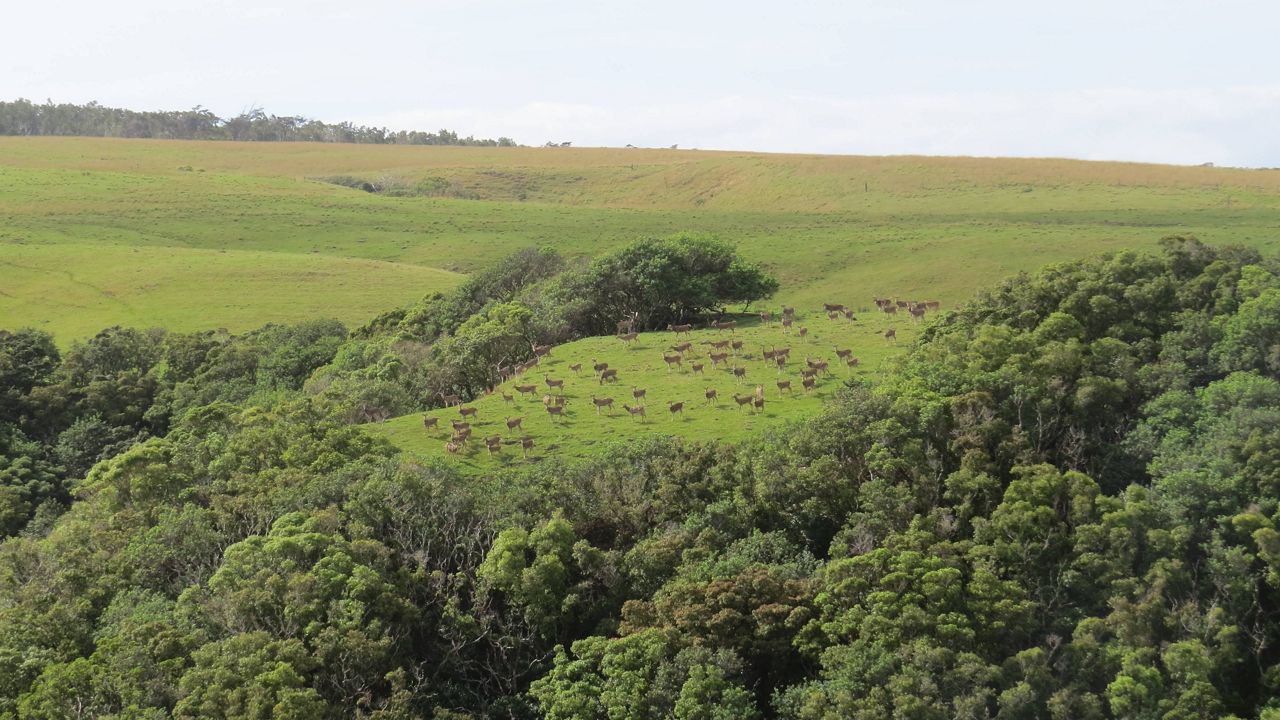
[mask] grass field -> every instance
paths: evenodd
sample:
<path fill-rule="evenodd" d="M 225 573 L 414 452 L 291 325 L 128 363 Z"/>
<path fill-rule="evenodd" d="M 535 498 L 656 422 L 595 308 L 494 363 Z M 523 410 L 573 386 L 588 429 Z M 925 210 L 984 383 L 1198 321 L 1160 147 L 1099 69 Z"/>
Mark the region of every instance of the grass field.
<path fill-rule="evenodd" d="M 715 370 L 707 359 L 708 341 L 730 339 L 729 333 L 706 330 L 693 331 L 686 339 L 694 344 L 682 368 L 669 370 L 661 355 L 678 341 L 672 333 L 645 333 L 629 348 L 613 337 L 590 338 L 559 346 L 535 368 L 502 386 L 515 400 L 509 403 L 497 392 L 467 405 L 478 410 L 472 425 L 474 435 L 458 455 L 449 456 L 444 447 L 452 432 L 451 421 L 462 419 L 456 407 L 414 414 L 364 426 L 372 433 L 382 435 L 412 455 L 422 458 L 450 457 L 467 472 L 480 473 L 503 466 L 538 461 L 551 455 L 563 458 L 584 458 L 641 434 L 669 435 L 704 440 L 737 441 L 815 413 L 824 400 L 849 378 L 874 378 L 887 360 L 913 339 L 917 329 L 907 318 L 886 319 L 877 310 L 858 312 L 856 323 L 829 320 L 823 312 L 801 310 L 796 326 L 810 329 L 805 340 L 785 333 L 778 323 L 742 327 L 732 336 L 744 341 L 739 357 Z M 565 418 L 554 419 L 545 411 L 541 397 L 549 392 L 543 378 L 564 379 Z M 816 386 L 809 394 L 802 389 L 800 373 L 807 357 L 829 361 L 831 375 L 820 375 Z M 762 412 L 739 408 L 732 395 L 750 395 L 758 384 L 765 387 L 765 406 Z M 761 349 L 791 347 L 791 360 L 782 372 L 761 360 Z M 619 382 L 601 385 L 591 369 L 597 361 L 618 369 Z M 834 355 L 835 348 L 852 349 L 860 364 L 851 370 Z M 501 453 L 489 454 L 481 438 L 501 435 L 505 441 Z M 522 397 L 511 388 L 517 384 L 538 384 L 538 397 Z M 634 419 L 622 408 L 623 403 L 646 406 L 646 419 Z M 614 398 L 615 409 L 596 411 L 592 398 Z M 879 334 L 891 326 L 899 332 L 898 345 L 891 344 Z M 530 436 L 535 444 L 526 461 L 518 440 Z M 423 415 L 440 417 L 437 430 L 424 429 Z M 717 389 L 719 401 L 708 405 L 703 393 L 708 386 Z M 522 417 L 522 428 L 509 433 L 504 419 Z M 683 413 L 671 415 L 667 402 L 685 402 Z M 790 393 L 778 390 L 777 380 L 790 380 L 795 387 Z M 633 399 L 632 387 L 644 388 L 648 394 L 643 402 Z M 741 382 L 727 368 L 735 365 L 748 370 Z M 706 364 L 701 374 L 695 374 L 690 366 L 694 361 Z M 579 374 L 569 368 L 575 363 L 583 364 Z"/>
<path fill-rule="evenodd" d="M 865 303 L 873 295 L 897 294 L 960 302 L 977 287 L 1013 272 L 1109 249 L 1149 246 L 1168 233 L 1193 233 L 1208 241 L 1275 249 L 1280 243 L 1280 172 L 1075 161 L 900 157 L 851 157 L 622 149 L 473 148 L 164 141 L 73 138 L 0 138 L 0 327 L 32 325 L 52 331 L 62 344 L 114 323 L 245 330 L 265 322 L 329 315 L 353 324 L 435 290 L 519 247 L 545 243 L 578 258 L 642 237 L 696 229 L 736 242 L 744 256 L 769 266 L 784 282 L 777 302 L 812 307 L 823 301 Z M 455 197 L 385 197 L 311 179 L 339 174 L 405 180 L 442 179 Z"/>

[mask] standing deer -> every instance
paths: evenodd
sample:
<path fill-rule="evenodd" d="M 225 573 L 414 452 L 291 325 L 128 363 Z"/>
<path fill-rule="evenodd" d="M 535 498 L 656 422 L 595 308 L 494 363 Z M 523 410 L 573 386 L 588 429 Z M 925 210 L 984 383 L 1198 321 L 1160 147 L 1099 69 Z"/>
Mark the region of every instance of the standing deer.
<path fill-rule="evenodd" d="M 599 384 L 602 385 L 606 382 L 618 382 L 618 371 L 614 368 L 608 368 L 600 372 L 599 380 Z"/>
<path fill-rule="evenodd" d="M 726 363 L 729 356 L 728 352 L 723 352 L 719 353 L 710 353 L 708 356 L 712 363 L 713 368 L 717 366 L 721 363 Z"/>
<path fill-rule="evenodd" d="M 926 312 L 925 307 L 920 305 L 914 305 L 908 310 L 913 320 L 917 322 L 921 321 L 924 317 Z"/>
<path fill-rule="evenodd" d="M 719 331 L 728 329 L 732 332 L 736 332 L 736 320 L 729 320 L 731 321 L 719 322 L 713 322 L 712 327 Z"/>
<path fill-rule="evenodd" d="M 678 325 L 668 324 L 667 330 L 678 335 L 682 333 L 689 333 L 692 329 L 692 324 L 682 324 Z"/>
<path fill-rule="evenodd" d="M 545 405 L 546 410 L 553 420 L 557 418 L 563 419 L 564 415 L 564 406 L 552 405 Z"/>
<path fill-rule="evenodd" d="M 552 389 L 559 389 L 560 393 L 563 394 L 564 381 L 561 379 L 553 379 L 548 376 L 544 375 L 544 381 L 549 390 Z"/>
<path fill-rule="evenodd" d="M 765 407 L 765 397 L 757 397 L 753 399 L 754 411 L 757 413 L 763 412 Z"/>
<path fill-rule="evenodd" d="M 738 352 L 743 348 L 744 343 L 740 340 L 735 340 L 730 343 L 730 347 L 736 357 Z"/>
<path fill-rule="evenodd" d="M 518 417 L 514 418 L 505 418 L 505 423 L 508 429 L 509 434 L 513 430 L 521 427 L 523 417 Z"/>
<path fill-rule="evenodd" d="M 635 341 L 638 337 L 639 333 L 634 331 L 628 333 L 622 334 L 617 336 L 623 343 L 628 345 Z"/>
<path fill-rule="evenodd" d="M 933 311 L 937 311 L 940 307 L 940 302 L 936 300 L 932 300 L 924 302 L 924 304 L 928 310 Z"/>
<path fill-rule="evenodd" d="M 535 357 L 541 357 L 550 355 L 553 347 L 552 345 L 541 345 L 533 344 L 532 349 Z"/>
<path fill-rule="evenodd" d="M 759 314 L 760 319 L 762 324 L 766 325 L 770 323 L 773 318 L 773 313 L 766 311 L 761 311 Z"/>
<path fill-rule="evenodd" d="M 668 372 L 670 372 L 673 366 L 682 366 L 682 357 L 678 355 L 669 356 L 664 353 L 663 359 L 666 364 Z"/>
<path fill-rule="evenodd" d="M 719 340 L 715 341 L 705 341 L 707 345 L 708 343 L 712 348 L 722 350 L 728 348 L 731 341 L 729 340 Z"/>
<path fill-rule="evenodd" d="M 677 414 L 683 414 L 684 402 L 680 402 L 668 402 L 670 416 L 673 421 L 676 415 Z"/>
<path fill-rule="evenodd" d="M 778 380 L 776 384 L 780 393 L 783 392 L 791 392 L 792 388 L 792 384 L 791 380 Z"/>
<path fill-rule="evenodd" d="M 794 320 L 792 316 L 784 316 L 782 321 L 783 333 L 789 333 L 792 327 Z"/>
<path fill-rule="evenodd" d="M 702 374 L 705 366 L 703 363 L 691 363 L 691 372 L 694 374 Z"/>
<path fill-rule="evenodd" d="M 845 310 L 843 314 L 846 319 L 851 322 L 857 321 L 856 320 L 853 310 Z"/>
<path fill-rule="evenodd" d="M 623 407 L 633 419 L 640 418 L 647 418 L 644 405 L 633 407 L 624 403 Z"/>
<path fill-rule="evenodd" d="M 528 457 L 528 453 L 534 446 L 534 441 L 532 437 L 523 437 L 520 441 L 523 454 L 526 460 Z"/>
<path fill-rule="evenodd" d="M 746 376 L 747 370 L 745 367 L 738 366 L 733 368 L 732 372 L 735 377 L 735 381 L 740 383 Z"/>
<path fill-rule="evenodd" d="M 492 455 L 501 452 L 502 446 L 502 440 L 500 436 L 495 436 L 485 439 L 486 447 L 491 456 Z"/>
<path fill-rule="evenodd" d="M 737 409 L 740 411 L 742 407 L 751 404 L 755 398 L 750 395 L 741 396 L 735 393 L 733 397 L 737 405 Z"/>
<path fill-rule="evenodd" d="M 514 389 L 522 395 L 536 395 L 537 391 L 537 386 L 534 384 L 526 384 L 522 385 L 515 385 Z"/>
<path fill-rule="evenodd" d="M 842 304 L 838 304 L 824 303 L 823 306 L 825 311 L 829 313 L 834 312 L 843 312 L 846 308 L 846 306 Z"/>
<path fill-rule="evenodd" d="M 892 304 L 887 304 L 881 307 L 881 311 L 887 315 L 892 315 L 896 314 L 897 310 L 897 306 Z"/>
<path fill-rule="evenodd" d="M 811 391 L 814 387 L 816 383 L 816 378 L 812 377 L 806 377 L 802 379 L 802 384 L 806 392 L 807 393 Z"/>
<path fill-rule="evenodd" d="M 718 401 L 718 392 L 715 388 L 707 387 L 704 392 L 705 401 L 708 405 Z"/>
<path fill-rule="evenodd" d="M 832 311 L 827 313 L 828 319 L 832 321 L 838 320 L 840 316 L 840 312 Z"/>
<path fill-rule="evenodd" d="M 612 413 L 614 399 L 609 397 L 599 398 L 592 396 L 592 401 L 596 411 L 599 416 L 601 408 L 608 408 Z"/>
<path fill-rule="evenodd" d="M 598 362 L 593 359 L 593 372 L 599 373 L 608 368 L 609 364 L 606 362 Z"/>
<path fill-rule="evenodd" d="M 895 329 L 891 328 L 883 332 L 883 337 L 888 341 L 896 342 L 897 337 Z"/>
<path fill-rule="evenodd" d="M 851 356 L 852 350 L 850 349 L 843 349 L 835 348 L 835 353 L 839 359 L 843 360 L 847 360 Z"/>
<path fill-rule="evenodd" d="M 459 443 L 452 441 L 445 441 L 445 447 L 446 451 L 450 454 L 457 454 L 463 446 Z"/>
<path fill-rule="evenodd" d="M 511 394 L 505 392 L 501 392 L 502 397 L 505 403 L 510 404 L 514 404 L 514 396 Z"/>
<path fill-rule="evenodd" d="M 616 334 L 620 335 L 634 331 L 635 325 L 638 318 L 638 311 L 635 311 L 628 317 L 618 322 Z"/>
<path fill-rule="evenodd" d="M 466 430 L 470 428 L 470 424 L 467 422 L 459 421 L 451 421 L 452 427 L 454 431 L 459 431 Z"/>
<path fill-rule="evenodd" d="M 456 394 L 447 394 L 439 393 L 435 394 L 440 398 L 446 407 L 460 404 L 461 400 L 460 396 Z"/>
<path fill-rule="evenodd" d="M 855 357 L 851 357 L 846 360 L 846 366 L 851 370 L 859 365 L 859 359 Z"/>
<path fill-rule="evenodd" d="M 579 363 L 574 363 L 569 366 L 570 370 L 579 375 L 582 368 L 582 362 L 577 362 Z"/>
<path fill-rule="evenodd" d="M 632 394 L 634 399 L 639 400 L 645 399 L 647 394 L 647 390 L 642 388 L 635 387 L 633 386 Z"/>
<path fill-rule="evenodd" d="M 473 407 L 463 406 L 458 407 L 459 414 L 463 417 L 470 417 L 474 418 L 477 414 L 477 409 Z"/>
<path fill-rule="evenodd" d="M 795 307 L 784 307 L 782 313 L 784 318 L 794 318 L 795 314 Z"/>
<path fill-rule="evenodd" d="M 424 429 L 430 430 L 437 429 L 440 417 L 430 416 L 423 416 L 423 423 Z"/>
<path fill-rule="evenodd" d="M 674 352 L 683 354 L 692 348 L 692 342 L 686 341 L 679 344 L 670 347 Z"/>
<path fill-rule="evenodd" d="M 800 327 L 798 330 L 798 335 L 802 341 L 807 341 L 806 339 L 808 332 L 808 327 Z"/>

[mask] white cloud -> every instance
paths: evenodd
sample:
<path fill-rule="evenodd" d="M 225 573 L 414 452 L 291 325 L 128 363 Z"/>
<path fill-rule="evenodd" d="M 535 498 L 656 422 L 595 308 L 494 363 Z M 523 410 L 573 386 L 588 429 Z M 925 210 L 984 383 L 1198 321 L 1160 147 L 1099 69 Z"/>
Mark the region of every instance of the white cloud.
<path fill-rule="evenodd" d="M 870 98 L 795 97 L 781 98 L 730 96 L 695 102 L 613 107 L 578 103 L 536 102 L 508 108 L 464 108 L 424 109 L 364 118 L 362 122 L 400 129 L 449 128 L 482 136 L 508 135 L 526 144 L 570 140 L 579 145 L 644 145 L 797 152 L 890 154 L 1049 156 L 1194 164 L 1209 161 L 1224 165 L 1280 165 L 1280 138 L 1273 129 L 1280 114 L 1280 86 L 1217 89 L 1168 90 L 1110 89 L 1032 93 L 977 93 L 909 94 Z"/>

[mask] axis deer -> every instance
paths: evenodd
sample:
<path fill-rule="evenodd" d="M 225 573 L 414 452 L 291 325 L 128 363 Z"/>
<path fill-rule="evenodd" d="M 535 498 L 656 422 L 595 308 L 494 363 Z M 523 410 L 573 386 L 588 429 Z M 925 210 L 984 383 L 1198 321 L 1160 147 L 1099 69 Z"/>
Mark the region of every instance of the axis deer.
<path fill-rule="evenodd" d="M 897 337 L 895 329 L 891 328 L 883 332 L 883 337 L 888 341 L 896 342 Z"/>
<path fill-rule="evenodd" d="M 533 344 L 532 349 L 535 357 L 541 357 L 549 355 L 553 349 L 553 345 L 541 345 Z"/>
<path fill-rule="evenodd" d="M 451 437 L 452 441 L 462 444 L 466 443 L 472 433 L 471 428 L 464 428 L 453 433 Z"/>
<path fill-rule="evenodd" d="M 846 308 L 846 306 L 842 304 L 838 304 L 824 303 L 823 306 L 825 311 L 829 313 L 834 312 L 843 312 Z"/>
<path fill-rule="evenodd" d="M 776 384 L 778 388 L 779 392 L 792 392 L 792 382 L 789 380 L 779 380 Z"/>
<path fill-rule="evenodd" d="M 647 390 L 643 388 L 638 388 L 633 386 L 632 394 L 634 399 L 639 400 L 645 399 L 647 394 Z"/>
<path fill-rule="evenodd" d="M 678 325 L 668 324 L 667 330 L 678 335 L 682 333 L 689 333 L 692 329 L 692 324 L 682 324 Z"/>
<path fill-rule="evenodd" d="M 775 364 L 778 371 L 780 372 L 785 368 L 788 358 L 786 355 L 776 355 L 774 359 Z"/>
<path fill-rule="evenodd" d="M 501 452 L 502 446 L 502 442 L 501 437 L 497 436 L 485 439 L 487 451 L 492 455 Z"/>
<path fill-rule="evenodd" d="M 567 404 L 567 399 L 562 395 L 555 396 L 548 394 L 543 397 L 542 401 L 545 406 L 563 406 Z"/>
<path fill-rule="evenodd" d="M 677 413 L 683 415 L 684 402 L 680 401 L 681 402 L 668 402 L 670 416 L 673 421 Z"/>
<path fill-rule="evenodd" d="M 808 327 L 800 327 L 798 330 L 798 334 L 799 338 L 803 341 L 807 341 L 806 339 L 808 332 Z"/>
<path fill-rule="evenodd" d="M 514 389 L 522 395 L 536 395 L 538 389 L 535 384 L 525 384 L 523 385 L 515 385 Z"/>
<path fill-rule="evenodd" d="M 638 338 L 639 333 L 634 331 L 617 336 L 619 340 L 628 345 L 633 342 Z"/>
<path fill-rule="evenodd" d="M 801 374 L 802 378 L 813 378 L 817 376 L 818 370 L 811 368 L 801 369 Z"/>
<path fill-rule="evenodd" d="M 470 428 L 470 424 L 466 422 L 454 420 L 455 421 L 451 421 L 452 427 L 454 431 L 460 431 L 465 430 Z"/>
<path fill-rule="evenodd" d="M 692 346 L 692 342 L 686 341 L 677 345 L 671 346 L 670 349 L 676 352 L 682 354 L 690 350 Z"/>
<path fill-rule="evenodd" d="M 457 454 L 460 450 L 462 446 L 458 443 L 453 441 L 446 441 L 444 445 L 446 450 L 450 454 Z"/>
<path fill-rule="evenodd" d="M 510 404 L 514 404 L 514 396 L 511 394 L 505 392 L 501 392 L 502 397 L 505 403 Z"/>
<path fill-rule="evenodd" d="M 927 309 L 931 311 L 937 311 L 940 307 L 940 302 L 936 300 L 925 301 L 924 305 Z"/>
<path fill-rule="evenodd" d="M 613 407 L 614 399 L 609 397 L 599 398 L 592 396 L 592 401 L 596 411 L 599 416 L 601 408 L 608 408 L 612 413 Z"/>
<path fill-rule="evenodd" d="M 712 361 L 713 368 L 722 363 L 726 363 L 729 356 L 728 352 L 722 352 L 720 353 L 710 353 L 708 358 Z"/>
<path fill-rule="evenodd" d="M 578 362 L 579 363 L 574 363 L 569 366 L 570 370 L 579 375 L 582 368 L 582 363 Z"/>
<path fill-rule="evenodd" d="M 505 423 L 509 433 L 513 430 L 522 426 L 523 417 L 517 417 L 515 418 L 505 418 Z"/>
<path fill-rule="evenodd" d="M 850 369 L 857 367 L 859 364 L 859 359 L 855 357 L 851 357 L 846 360 L 846 366 Z"/>
<path fill-rule="evenodd" d="M 741 382 L 745 378 L 747 370 L 745 367 L 734 367 L 732 371 L 736 382 Z"/>
<path fill-rule="evenodd" d="M 794 318 L 795 314 L 795 307 L 784 307 L 782 313 L 784 318 Z"/>
<path fill-rule="evenodd" d="M 546 408 L 547 413 L 554 419 L 559 418 L 563 419 L 565 410 L 564 406 L 552 405 L 547 405 Z"/>
<path fill-rule="evenodd" d="M 762 347 L 761 353 L 762 361 L 766 362 L 773 361 L 777 355 L 776 350 L 766 350 Z"/>
<path fill-rule="evenodd" d="M 843 349 L 835 348 L 835 353 L 839 359 L 843 360 L 847 360 L 851 356 L 852 350 L 850 349 Z"/>
<path fill-rule="evenodd" d="M 628 317 L 618 322 L 616 334 L 620 335 L 634 331 L 635 324 L 638 318 L 638 311 L 635 311 Z"/>
<path fill-rule="evenodd" d="M 913 321 L 918 322 L 924 318 L 926 311 L 924 307 L 919 305 L 915 305 L 910 308 L 909 311 Z"/>
<path fill-rule="evenodd" d="M 897 306 L 892 304 L 888 304 L 881 307 L 882 312 L 888 315 L 892 315 L 896 314 L 897 310 Z"/>
<path fill-rule="evenodd" d="M 682 367 L 682 357 L 678 355 L 669 356 L 664 354 L 663 359 L 666 364 L 668 372 L 670 372 L 673 366 L 678 366 Z"/>
<path fill-rule="evenodd" d="M 704 367 L 705 367 L 704 363 L 692 363 L 690 367 L 693 374 L 703 374 Z"/>
<path fill-rule="evenodd" d="M 593 358 L 593 372 L 599 373 L 608 368 L 609 364 L 606 362 L 596 362 Z"/>
<path fill-rule="evenodd" d="M 852 310 L 845 310 L 843 313 L 844 316 L 848 321 L 853 322 L 857 320 Z"/>
<path fill-rule="evenodd" d="M 757 397 L 753 399 L 754 411 L 757 413 L 763 412 L 765 407 L 765 398 L 761 397 Z"/>
<path fill-rule="evenodd" d="M 728 330 L 732 332 L 736 332 L 736 327 L 737 323 L 735 319 L 730 321 L 720 322 L 713 322 L 712 327 L 719 331 Z"/>
<path fill-rule="evenodd" d="M 773 314 L 767 311 L 763 311 L 759 313 L 759 316 L 762 324 L 766 325 L 770 323 L 773 318 Z"/>
<path fill-rule="evenodd" d="M 743 348 L 744 343 L 740 340 L 735 340 L 730 343 L 730 347 L 736 357 L 738 352 Z"/>
<path fill-rule="evenodd" d="M 788 346 L 781 349 L 775 349 L 774 351 L 776 356 L 787 357 L 788 359 L 792 348 Z"/>
<path fill-rule="evenodd" d="M 708 405 L 718 401 L 718 391 L 714 388 L 709 387 L 705 389 L 704 394 L 705 400 Z"/>
<path fill-rule="evenodd" d="M 458 409 L 460 416 L 465 417 L 470 417 L 474 418 L 477 414 L 477 409 L 473 407 L 463 406 L 459 406 Z"/>
<path fill-rule="evenodd" d="M 534 447 L 534 440 L 530 437 L 525 437 L 520 440 L 523 455 L 527 460 L 529 451 Z"/>
<path fill-rule="evenodd" d="M 437 429 L 440 417 L 430 416 L 423 416 L 423 423 L 424 429 L 430 430 Z"/>
<path fill-rule="evenodd" d="M 647 418 L 645 408 L 643 405 L 633 407 L 624 403 L 623 407 L 633 419 L 638 418 Z"/>
<path fill-rule="evenodd" d="M 789 333 L 792 327 L 794 320 L 792 316 L 785 316 L 782 321 L 783 333 Z"/>
<path fill-rule="evenodd" d="M 806 393 L 810 392 L 815 386 L 816 382 L 816 378 L 812 377 L 807 377 L 802 379 L 802 384 L 804 389 Z"/>
<path fill-rule="evenodd" d="M 751 404 L 755 398 L 751 395 L 741 396 L 735 393 L 733 397 L 737 405 L 737 409 L 740 411 L 742 407 Z"/>
<path fill-rule="evenodd" d="M 599 384 L 602 385 L 606 382 L 618 382 L 618 371 L 614 368 L 608 368 L 600 372 L 599 380 Z"/>
<path fill-rule="evenodd" d="M 461 404 L 461 399 L 459 395 L 455 394 L 448 394 L 448 395 L 438 392 L 437 396 L 442 400 L 443 404 L 447 407 Z"/>
<path fill-rule="evenodd" d="M 840 316 L 840 313 L 836 311 L 831 311 L 827 313 L 827 315 L 829 320 L 832 321 L 838 320 Z"/>
<path fill-rule="evenodd" d="M 548 376 L 544 375 L 544 381 L 548 388 L 549 389 L 559 389 L 561 394 L 563 394 L 564 381 L 561 379 L 553 379 Z"/>
<path fill-rule="evenodd" d="M 729 340 L 719 340 L 715 341 L 705 341 L 707 345 L 708 343 L 712 348 L 722 350 L 728 348 L 731 341 Z"/>

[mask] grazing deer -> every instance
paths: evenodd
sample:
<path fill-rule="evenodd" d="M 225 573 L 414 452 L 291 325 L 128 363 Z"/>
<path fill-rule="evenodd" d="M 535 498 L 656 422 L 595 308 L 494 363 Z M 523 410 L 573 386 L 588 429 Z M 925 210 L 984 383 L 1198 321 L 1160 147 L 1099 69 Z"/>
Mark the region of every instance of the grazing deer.
<path fill-rule="evenodd" d="M 677 414 L 683 414 L 684 402 L 668 402 L 670 416 L 673 421 L 676 415 Z"/>
<path fill-rule="evenodd" d="M 816 382 L 816 378 L 812 377 L 806 377 L 802 379 L 802 384 L 804 389 L 807 393 L 811 391 L 815 386 Z"/>
<path fill-rule="evenodd" d="M 737 405 L 737 409 L 741 410 L 743 406 L 753 403 L 754 397 L 750 395 L 741 396 L 735 393 L 733 397 Z"/>
<path fill-rule="evenodd" d="M 600 372 L 599 380 L 599 384 L 602 385 L 606 382 L 618 382 L 618 370 L 614 368 L 608 368 Z"/>
<path fill-rule="evenodd" d="M 633 387 L 632 393 L 634 399 L 639 400 L 645 399 L 647 394 L 647 390 L 643 388 Z"/>
<path fill-rule="evenodd" d="M 453 433 L 451 437 L 451 441 L 461 444 L 465 444 L 472 432 L 470 428 L 464 428 Z"/>
<path fill-rule="evenodd" d="M 855 357 L 852 357 L 846 360 L 846 366 L 851 370 L 859 365 L 859 359 Z"/>
<path fill-rule="evenodd" d="M 448 395 L 438 392 L 437 396 L 442 400 L 443 404 L 447 407 L 461 404 L 461 399 L 459 395 L 455 394 L 448 394 Z"/>
<path fill-rule="evenodd" d="M 596 362 L 593 358 L 593 371 L 597 373 L 597 374 L 608 368 L 609 364 L 606 362 Z"/>
<path fill-rule="evenodd" d="M 678 325 L 668 324 L 667 330 L 676 334 L 687 333 L 691 332 L 692 328 L 692 324 L 682 324 Z"/>
<path fill-rule="evenodd" d="M 682 354 L 690 350 L 692 346 L 692 342 L 686 341 L 677 345 L 671 346 L 670 349 L 676 352 Z"/>
<path fill-rule="evenodd" d="M 446 451 L 450 454 L 456 454 L 461 450 L 462 445 L 456 442 L 452 441 L 445 441 L 445 447 Z"/>
<path fill-rule="evenodd" d="M 733 368 L 732 372 L 735 377 L 735 381 L 740 382 L 745 378 L 747 372 L 747 368 L 739 366 Z"/>
<path fill-rule="evenodd" d="M 582 368 L 582 363 L 578 362 L 579 363 L 574 363 L 569 366 L 570 370 L 579 375 Z"/>
<path fill-rule="evenodd" d="M 703 363 L 691 363 L 691 372 L 694 374 L 702 374 L 705 366 Z"/>
<path fill-rule="evenodd" d="M 779 380 L 776 384 L 778 388 L 779 392 L 792 392 L 792 382 L 789 380 Z"/>
<path fill-rule="evenodd" d="M 878 308 L 882 308 L 889 304 L 891 304 L 892 300 L 888 298 L 882 298 L 876 297 L 872 299 Z"/>
<path fill-rule="evenodd" d="M 523 454 L 526 460 L 528 457 L 528 453 L 534 446 L 534 440 L 530 437 L 523 437 L 520 441 Z"/>
<path fill-rule="evenodd" d="M 720 322 L 713 322 L 712 327 L 719 331 L 722 331 L 728 329 L 732 332 L 736 332 L 736 327 L 737 323 L 735 319 L 730 321 Z"/>
<path fill-rule="evenodd" d="M 766 362 L 773 361 L 777 355 L 776 350 L 766 350 L 762 347 L 761 353 L 762 361 Z"/>
<path fill-rule="evenodd" d="M 505 418 L 505 423 L 508 429 L 509 434 L 513 430 L 522 426 L 523 417 L 518 417 L 514 418 Z"/>
<path fill-rule="evenodd" d="M 559 389 L 561 394 L 563 394 L 564 381 L 561 379 L 553 379 L 548 376 L 544 375 L 544 381 L 548 388 L 549 389 Z"/>
<path fill-rule="evenodd" d="M 460 416 L 465 417 L 470 417 L 474 418 L 477 414 L 477 409 L 473 407 L 463 406 L 459 406 L 458 409 Z"/>
<path fill-rule="evenodd" d="M 909 306 L 908 302 L 904 300 L 895 300 L 896 307 L 905 309 Z"/>
<path fill-rule="evenodd" d="M 924 305 L 927 309 L 931 311 L 937 311 L 940 307 L 940 302 L 936 300 L 925 301 Z"/>
<path fill-rule="evenodd" d="M 722 352 L 720 353 L 710 353 L 708 357 L 712 361 L 713 368 L 722 363 L 726 363 L 729 356 L 728 352 Z"/>
<path fill-rule="evenodd" d="M 511 394 L 505 392 L 501 392 L 502 397 L 505 403 L 510 404 L 514 404 L 514 396 Z"/>
<path fill-rule="evenodd" d="M 714 388 L 709 387 L 705 389 L 704 394 L 705 400 L 708 405 L 718 401 L 718 391 Z"/>
<path fill-rule="evenodd" d="M 629 344 L 635 341 L 638 337 L 639 333 L 634 331 L 616 336 L 625 344 Z"/>
<path fill-rule="evenodd" d="M 614 400 L 608 397 L 602 398 L 598 398 L 592 395 L 592 401 L 596 411 L 599 416 L 601 408 L 608 408 L 612 413 Z"/>
<path fill-rule="evenodd" d="M 835 353 L 839 359 L 843 360 L 847 360 L 851 356 L 852 350 L 850 349 L 843 349 L 835 348 Z"/>
<path fill-rule="evenodd" d="M 537 386 L 534 384 L 525 384 L 523 385 L 515 385 L 514 388 L 517 392 L 523 395 L 536 395 L 537 391 Z"/>
<path fill-rule="evenodd" d="M 842 304 L 838 304 L 824 303 L 823 306 L 825 311 L 829 313 L 834 312 L 841 312 L 845 310 L 846 306 Z"/>
<path fill-rule="evenodd" d="M 848 321 L 853 322 L 857 320 L 852 310 L 845 310 L 843 313 L 844 316 Z"/>
<path fill-rule="evenodd" d="M 808 327 L 800 327 L 798 330 L 798 335 L 801 340 L 805 342 L 808 332 Z"/>
<path fill-rule="evenodd" d="M 712 348 L 722 350 L 728 348 L 730 341 L 728 340 L 719 340 L 715 341 L 705 341 L 707 345 L 708 343 Z"/>
<path fill-rule="evenodd" d="M 826 313 L 830 321 L 837 321 L 840 317 L 840 313 L 835 311 Z"/>
<path fill-rule="evenodd" d="M 546 405 L 546 410 L 553 420 L 557 418 L 564 418 L 564 406 L 556 405 Z"/>
<path fill-rule="evenodd" d="M 424 429 L 432 430 L 438 427 L 440 417 L 430 416 L 423 416 L 423 423 Z"/>
<path fill-rule="evenodd" d="M 562 395 L 555 396 L 548 394 L 543 397 L 542 401 L 545 406 L 563 406 L 567 404 L 567 399 Z"/>
<path fill-rule="evenodd" d="M 501 452 L 502 446 L 502 442 L 501 437 L 497 436 L 485 439 L 487 451 L 492 455 Z"/>
<path fill-rule="evenodd" d="M 643 405 L 633 407 L 624 403 L 623 407 L 633 419 L 638 418 L 647 418 L 645 408 Z"/>
<path fill-rule="evenodd" d="M 897 337 L 895 329 L 891 328 L 883 332 L 883 337 L 888 341 L 896 342 Z"/>
<path fill-rule="evenodd" d="M 682 367 L 682 357 L 678 355 L 669 356 L 664 354 L 663 359 L 666 364 L 668 372 L 670 372 L 673 365 Z"/>

